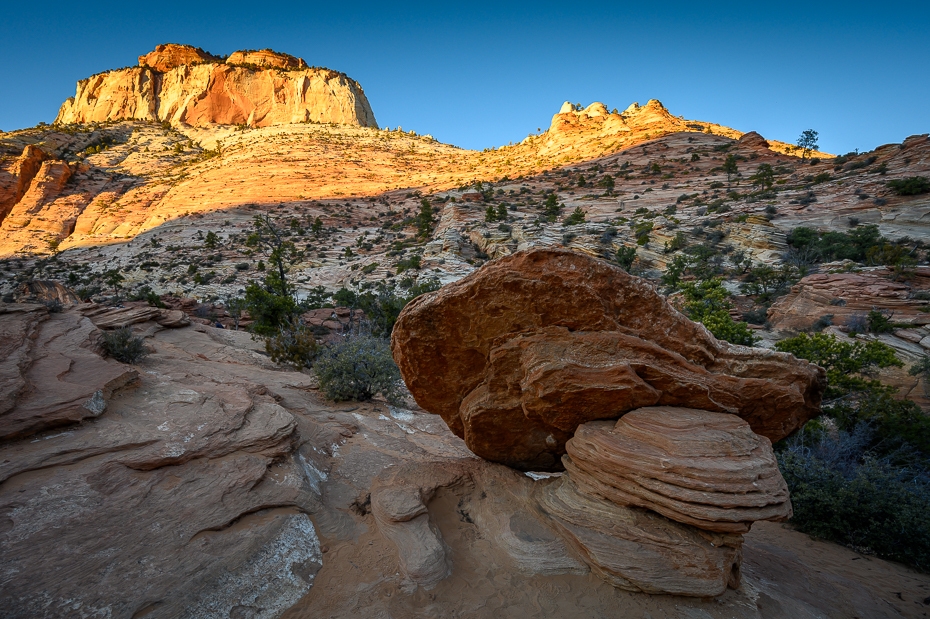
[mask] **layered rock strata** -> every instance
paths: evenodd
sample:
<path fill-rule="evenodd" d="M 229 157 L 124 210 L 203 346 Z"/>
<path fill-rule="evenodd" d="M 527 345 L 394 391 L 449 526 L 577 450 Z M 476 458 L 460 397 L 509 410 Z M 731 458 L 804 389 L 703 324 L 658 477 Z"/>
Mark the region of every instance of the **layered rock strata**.
<path fill-rule="evenodd" d="M 70 312 L 49 314 L 44 305 L 2 304 L 0 308 L 0 438 L 17 437 L 99 416 L 106 410 L 108 401 L 116 392 L 135 383 L 139 376 L 135 369 L 110 359 L 104 359 L 96 351 L 98 332 L 92 322 L 79 314 Z"/>
<path fill-rule="evenodd" d="M 742 537 L 736 534 L 714 533 L 680 524 L 648 510 L 626 507 L 587 492 L 576 484 L 569 475 L 541 491 L 540 505 L 551 517 L 563 535 L 598 576 L 618 588 L 649 593 L 708 597 L 723 594 L 728 587 L 739 587 Z"/>
<path fill-rule="evenodd" d="M 358 83 L 345 75 L 328 69 L 310 68 L 300 59 L 268 50 L 236 52 L 225 63 L 201 50 L 187 46 L 160 46 L 156 51 L 139 58 L 140 66 L 102 73 L 78 82 L 76 94 L 62 105 L 55 122 L 65 124 L 133 119 L 163 121 L 199 126 L 213 124 L 246 124 L 257 127 L 303 122 L 332 123 L 378 128 L 368 100 Z"/>
<path fill-rule="evenodd" d="M 532 249 L 492 262 L 474 274 L 411 302 L 401 314 L 392 337 L 392 353 L 417 404 L 442 417 L 478 456 L 526 470 L 558 469 L 565 445 L 580 424 L 599 419 L 611 419 L 637 408 L 656 405 L 685 406 L 738 415 L 748 422 L 753 431 L 775 442 L 793 432 L 817 413 L 825 382 L 823 369 L 787 354 L 718 342 L 704 327 L 685 318 L 647 283 L 606 262 L 562 249 Z"/>
<path fill-rule="evenodd" d="M 746 422 L 733 415 L 683 408 L 651 407 L 629 412 L 616 422 L 599 421 L 582 424 L 568 443 L 563 461 L 572 479 L 586 494 L 598 496 L 618 504 L 645 508 L 659 513 L 672 520 L 707 530 L 725 533 L 746 533 L 755 520 L 786 520 L 792 515 L 787 486 L 780 473 L 769 440 L 753 433 Z"/>

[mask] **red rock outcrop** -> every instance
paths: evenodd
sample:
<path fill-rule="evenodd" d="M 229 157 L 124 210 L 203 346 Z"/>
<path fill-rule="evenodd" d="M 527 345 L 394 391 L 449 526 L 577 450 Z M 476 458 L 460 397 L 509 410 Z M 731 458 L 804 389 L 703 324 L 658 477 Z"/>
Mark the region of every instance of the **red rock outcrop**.
<path fill-rule="evenodd" d="M 28 226 L 43 230 L 57 237 L 70 235 L 72 222 L 64 221 L 43 210 L 47 203 L 57 197 L 72 174 L 71 168 L 65 161 L 53 160 L 45 160 L 31 181 L 25 194 L 18 200 L 0 225 L 0 230 L 20 228 Z"/>
<path fill-rule="evenodd" d="M 0 438 L 21 436 L 103 414 L 111 395 L 138 380 L 138 373 L 130 367 L 112 360 L 103 358 L 95 352 L 98 331 L 90 321 L 79 314 L 68 312 L 51 314 L 41 305 L 15 304 L 0 306 Z"/>
<path fill-rule="evenodd" d="M 38 172 L 43 161 L 48 160 L 48 155 L 38 147 L 31 145 L 27 145 L 18 159 L 9 167 L 0 166 L 0 225 L 18 201 L 19 202 L 26 193 L 33 179 Z"/>
<path fill-rule="evenodd" d="M 276 52 L 269 49 L 261 50 L 242 50 L 234 52 L 227 58 L 226 63 L 232 65 L 254 65 L 262 67 L 286 69 L 289 70 L 306 68 L 307 64 L 301 59 L 288 54 Z"/>
<path fill-rule="evenodd" d="M 883 273 L 823 273 L 806 276 L 792 288 L 789 294 L 781 298 L 769 309 L 768 318 L 777 329 L 806 330 L 822 316 L 829 314 L 833 316 L 833 324 L 842 325 L 856 314 L 864 315 L 872 309 L 893 312 L 894 321 L 920 325 L 930 324 L 930 314 L 920 311 L 930 306 L 930 301 L 911 298 L 912 286 L 906 283 L 893 281 Z M 926 281 L 930 271 L 927 267 L 920 267 L 915 270 L 915 276 Z"/>
<path fill-rule="evenodd" d="M 211 54 L 200 48 L 188 45 L 171 44 L 157 45 L 155 50 L 145 55 L 139 56 L 138 63 L 140 67 L 149 67 L 163 73 L 180 66 L 208 62 L 222 63 L 222 59 Z"/>
<path fill-rule="evenodd" d="M 647 508 L 678 522 L 717 532 L 745 533 L 758 520 L 787 520 L 792 513 L 787 486 L 780 473 L 769 440 L 753 433 L 746 422 L 733 415 L 684 408 L 652 407 L 629 412 L 616 422 L 598 421 L 581 425 L 566 446 L 568 454 L 562 459 L 573 481 L 586 493 L 623 505 Z"/>
<path fill-rule="evenodd" d="M 755 150 L 770 149 L 770 144 L 761 135 L 754 131 L 752 131 L 742 135 L 737 141 L 737 146 L 749 148 Z"/>
<path fill-rule="evenodd" d="M 731 345 L 717 340 L 702 326 L 681 315 L 647 283 L 604 261 L 562 249 L 536 249 L 520 252 L 490 263 L 466 278 L 413 300 L 401 313 L 392 336 L 392 352 L 407 385 L 420 407 L 439 415 L 476 455 L 523 469 L 557 469 L 567 441 L 580 423 L 617 417 L 632 409 L 659 404 L 733 413 L 745 419 L 755 432 L 776 441 L 792 433 L 818 412 L 825 381 L 823 369 L 783 353 Z"/>
<path fill-rule="evenodd" d="M 52 281 L 34 280 L 22 284 L 17 291 L 16 298 L 16 303 L 28 303 L 56 301 L 62 304 L 76 304 L 81 302 L 81 300 L 74 291 L 57 282 Z"/>
<path fill-rule="evenodd" d="M 230 64 L 209 61 L 195 66 L 188 62 L 200 57 L 196 48 L 185 48 L 169 53 L 156 51 L 150 60 L 164 69 L 158 69 L 142 63 L 152 55 L 140 57 L 141 66 L 103 73 L 78 82 L 76 94 L 62 104 L 55 122 L 65 124 L 131 119 L 166 121 L 200 126 L 212 124 L 247 124 L 259 127 L 300 122 L 335 123 L 377 128 L 374 114 L 359 84 L 343 74 L 326 69 L 310 69 L 302 60 L 268 50 L 233 54 L 244 66 L 236 66 L 230 57 Z M 294 69 L 286 72 L 277 71 L 279 67 Z M 269 67 L 256 69 L 248 65 Z"/>

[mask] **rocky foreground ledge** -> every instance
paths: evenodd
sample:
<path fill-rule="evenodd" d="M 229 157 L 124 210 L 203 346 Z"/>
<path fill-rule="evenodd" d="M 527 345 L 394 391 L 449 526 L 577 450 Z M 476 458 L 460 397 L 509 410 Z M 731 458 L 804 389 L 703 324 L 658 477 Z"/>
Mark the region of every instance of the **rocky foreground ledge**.
<path fill-rule="evenodd" d="M 313 375 L 275 367 L 248 334 L 186 321 L 165 309 L 143 317 L 138 308 L 69 307 L 50 314 L 43 305 L 0 304 L 0 403 L 0 606 L 3 617 L 230 617 L 532 617 L 557 616 L 778 617 L 919 616 L 930 578 L 761 521 L 747 533 L 748 521 L 788 516 L 791 508 L 770 464 L 770 444 L 737 414 L 659 406 L 626 413 L 620 420 L 583 421 L 564 444 L 566 473 L 527 473 L 475 456 L 441 419 L 411 403 L 406 410 L 378 402 L 334 404 L 320 398 Z M 134 367 L 102 357 L 98 342 L 102 332 L 125 324 L 144 339 L 152 354 Z M 672 469 L 656 465 L 662 452 L 679 455 Z"/>

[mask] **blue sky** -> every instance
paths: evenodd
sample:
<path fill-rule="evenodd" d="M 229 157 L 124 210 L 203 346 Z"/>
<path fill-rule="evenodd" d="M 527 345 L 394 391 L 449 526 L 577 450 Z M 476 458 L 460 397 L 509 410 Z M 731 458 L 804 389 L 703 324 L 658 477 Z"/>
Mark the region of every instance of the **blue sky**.
<path fill-rule="evenodd" d="M 820 132 L 820 149 L 835 153 L 869 149 L 930 130 L 930 2 L 785 2 L 773 3 L 593 2 L 435 3 L 295 2 L 104 2 L 6 3 L 0 45 L 0 131 L 52 122 L 63 99 L 74 94 L 76 81 L 99 71 L 136 64 L 137 58 L 161 43 L 189 43 L 220 55 L 244 48 L 272 48 L 351 75 L 363 86 L 380 125 L 417 130 L 458 146 L 478 149 L 520 140 L 538 128 L 545 129 L 564 100 L 586 104 L 599 100 L 612 109 L 659 98 L 673 114 L 722 124 L 744 131 L 756 130 L 767 138 L 793 142 L 808 127 Z"/>

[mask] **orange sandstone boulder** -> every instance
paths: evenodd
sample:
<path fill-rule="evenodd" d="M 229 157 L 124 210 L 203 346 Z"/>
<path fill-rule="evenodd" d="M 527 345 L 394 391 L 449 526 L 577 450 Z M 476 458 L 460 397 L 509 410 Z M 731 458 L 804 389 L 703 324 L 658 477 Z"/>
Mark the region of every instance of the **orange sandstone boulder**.
<path fill-rule="evenodd" d="M 562 249 L 533 249 L 497 260 L 465 278 L 412 301 L 400 315 L 392 337 L 392 353 L 413 396 L 421 407 L 440 416 L 476 455 L 522 469 L 558 469 L 566 443 L 580 424 L 599 419 L 614 419 L 631 410 L 652 405 L 686 406 L 738 415 L 747 421 L 754 432 L 776 441 L 792 433 L 818 412 L 825 381 L 823 369 L 784 353 L 720 343 L 702 326 L 681 315 L 651 285 L 600 259 Z"/>
<path fill-rule="evenodd" d="M 786 520 L 792 515 L 787 486 L 780 473 L 769 440 L 753 433 L 746 422 L 733 415 L 684 408 L 650 407 L 629 412 L 616 422 L 597 421 L 581 425 L 566 446 L 568 454 L 562 459 L 573 481 L 587 494 L 603 498 L 618 504 L 647 508 L 678 522 L 713 531 L 737 533 L 748 532 L 752 522 L 759 520 Z"/>

